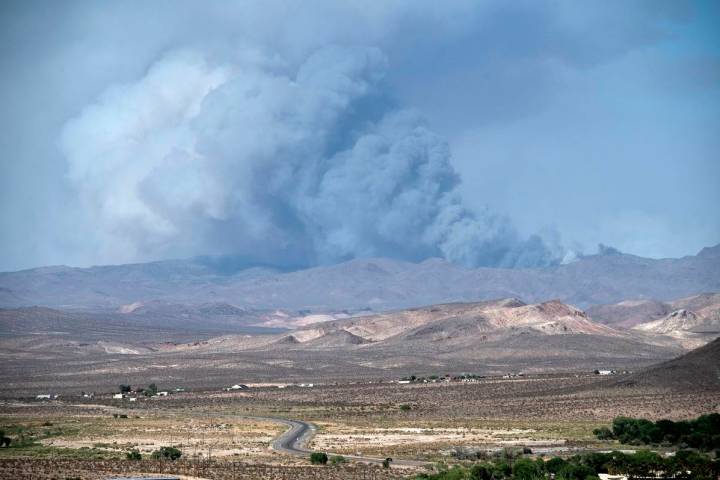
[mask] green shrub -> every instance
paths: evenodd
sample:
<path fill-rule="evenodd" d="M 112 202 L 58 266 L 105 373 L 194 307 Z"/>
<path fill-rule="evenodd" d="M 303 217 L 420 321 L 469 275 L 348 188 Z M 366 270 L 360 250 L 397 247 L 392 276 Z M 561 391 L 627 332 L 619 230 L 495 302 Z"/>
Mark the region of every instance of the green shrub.
<path fill-rule="evenodd" d="M 319 464 L 323 465 L 327 464 L 328 460 L 328 457 L 326 453 L 320 452 L 313 452 L 310 456 L 310 460 L 312 464 Z"/>
<path fill-rule="evenodd" d="M 563 458 L 559 457 L 554 457 L 545 463 L 545 467 L 546 471 L 553 474 L 558 474 L 560 471 L 567 463 Z"/>
<path fill-rule="evenodd" d="M 150 397 L 156 395 L 158 390 L 156 384 L 152 383 L 147 388 L 143 390 L 143 394 L 146 396 Z"/>
<path fill-rule="evenodd" d="M 544 479 L 544 472 L 542 468 L 538 463 L 528 459 L 519 459 L 512 465 L 512 474 L 514 480 L 533 480 Z"/>
<path fill-rule="evenodd" d="M 471 480 L 493 480 L 493 472 L 492 465 L 481 464 L 477 464 L 470 467 L 469 478 Z"/>
<path fill-rule="evenodd" d="M 158 450 L 152 452 L 151 456 L 153 459 L 170 460 L 176 460 L 180 458 L 182 454 L 180 450 L 174 447 L 162 447 Z"/>
<path fill-rule="evenodd" d="M 140 452 L 136 449 L 132 449 L 126 453 L 126 458 L 130 460 L 141 460 L 142 456 Z"/>
<path fill-rule="evenodd" d="M 584 480 L 595 475 L 595 471 L 589 467 L 584 465 L 577 464 L 571 463 L 566 463 L 559 471 L 557 476 L 558 480 Z"/>
<path fill-rule="evenodd" d="M 602 440 L 606 440 L 613 439 L 614 437 L 613 433 L 609 428 L 605 427 L 601 427 L 593 430 L 593 434 L 599 439 Z"/>
<path fill-rule="evenodd" d="M 407 404 L 401 404 L 400 406 L 399 404 L 399 409 L 404 412 L 409 411 L 412 409 L 411 405 Z"/>
<path fill-rule="evenodd" d="M 335 465 L 342 464 L 346 462 L 346 458 L 340 455 L 334 455 L 329 458 L 329 460 L 330 464 Z"/>

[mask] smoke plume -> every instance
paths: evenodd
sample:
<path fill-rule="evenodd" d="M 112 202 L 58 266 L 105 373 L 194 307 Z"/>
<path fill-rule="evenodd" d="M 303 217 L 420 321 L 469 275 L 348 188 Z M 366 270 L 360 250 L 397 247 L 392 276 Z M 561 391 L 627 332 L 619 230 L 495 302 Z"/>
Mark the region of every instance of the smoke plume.
<path fill-rule="evenodd" d="M 384 256 L 415 261 L 435 256 L 468 266 L 541 266 L 557 262 L 563 253 L 549 248 L 539 237 L 521 239 L 507 218 L 487 212 L 474 212 L 465 207 L 457 189 L 461 181 L 451 165 L 448 143 L 428 128 L 419 113 L 397 106 L 383 80 L 389 62 L 380 50 L 369 48 L 345 48 L 333 46 L 315 50 L 294 67 L 276 57 L 263 56 L 249 49 L 233 57 L 234 61 L 212 62 L 199 51 L 175 51 L 160 58 L 135 82 L 111 87 L 65 126 L 60 146 L 69 164 L 69 179 L 80 194 L 84 210 L 91 215 L 99 246 L 110 251 L 123 251 L 130 258 L 151 258 L 212 253 L 237 254 L 264 263 L 283 265 L 326 264 L 359 257 Z"/>

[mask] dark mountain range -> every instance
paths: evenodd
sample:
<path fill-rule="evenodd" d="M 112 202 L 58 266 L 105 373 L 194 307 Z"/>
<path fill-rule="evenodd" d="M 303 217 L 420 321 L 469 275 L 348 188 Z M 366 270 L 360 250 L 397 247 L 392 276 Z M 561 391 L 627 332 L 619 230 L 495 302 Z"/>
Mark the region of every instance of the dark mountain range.
<path fill-rule="evenodd" d="M 48 267 L 0 274 L 0 306 L 11 307 L 34 305 L 78 309 L 118 308 L 124 305 L 154 300 L 187 304 L 224 303 L 241 308 L 269 309 L 274 308 L 320 311 L 343 309 L 370 309 L 379 311 L 428 304 L 515 297 L 534 302 L 555 298 L 581 307 L 618 302 L 629 298 L 667 300 L 709 291 L 720 291 L 720 245 L 704 249 L 697 255 L 674 259 L 650 259 L 614 252 L 582 257 L 572 263 L 544 269 L 465 268 L 437 259 L 414 263 L 385 259 L 365 259 L 289 272 L 284 272 L 266 267 L 254 267 L 237 270 L 220 267 L 206 258 L 90 268 Z"/>

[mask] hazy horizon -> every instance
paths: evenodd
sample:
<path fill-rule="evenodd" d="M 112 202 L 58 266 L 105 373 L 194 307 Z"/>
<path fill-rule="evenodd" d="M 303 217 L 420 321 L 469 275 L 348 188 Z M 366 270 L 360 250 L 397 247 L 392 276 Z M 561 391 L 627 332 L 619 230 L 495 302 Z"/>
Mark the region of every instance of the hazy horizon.
<path fill-rule="evenodd" d="M 173 257 L 161 258 L 139 262 L 94 264 L 46 264 L 26 267 L 14 270 L 0 270 L 0 273 L 10 273 L 47 267 L 87 268 L 121 266 L 125 265 L 182 261 L 204 261 L 216 264 L 225 260 L 227 263 L 218 267 L 232 271 L 239 271 L 249 268 L 259 267 L 276 268 L 286 272 L 298 271 L 328 265 L 281 265 L 269 263 L 255 262 L 244 257 L 230 254 L 219 254 L 217 255 L 198 255 L 187 257 Z M 597 255 L 619 254 L 636 255 L 628 252 L 623 252 L 609 245 L 599 244 L 594 251 L 579 252 L 577 256 L 566 260 L 557 265 L 567 264 L 582 258 Z M 639 257 L 657 260 L 668 259 L 675 259 L 695 256 L 706 248 L 718 247 L 720 244 L 704 246 L 697 252 L 677 257 Z M 343 261 L 337 263 L 343 263 L 356 260 L 373 260 L 380 259 L 400 261 L 408 261 L 388 257 L 360 257 Z M 419 263 L 436 260 L 447 261 L 440 257 L 430 257 L 415 261 L 409 261 L 411 263 Z"/>

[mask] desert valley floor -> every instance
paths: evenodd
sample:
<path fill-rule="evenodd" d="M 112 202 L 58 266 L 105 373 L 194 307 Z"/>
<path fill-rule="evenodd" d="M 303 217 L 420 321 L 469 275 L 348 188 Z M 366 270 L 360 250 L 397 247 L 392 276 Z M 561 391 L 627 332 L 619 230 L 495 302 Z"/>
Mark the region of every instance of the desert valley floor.
<path fill-rule="evenodd" d="M 622 255 L 588 257 L 553 271 L 470 271 L 432 261 L 417 265 L 372 260 L 291 273 L 250 270 L 224 276 L 195 261 L 78 269 L 55 267 L 0 275 L 0 431 L 10 445 L 0 448 L 0 478 L 99 480 L 125 474 L 207 479 L 358 479 L 427 478 L 480 461 L 547 461 L 556 455 L 569 460 L 590 453 L 647 449 L 670 456 L 674 446 L 661 442 L 648 446 L 624 444 L 616 437 L 598 434 L 622 416 L 648 420 L 690 420 L 720 411 L 720 299 L 713 267 L 718 261 L 718 246 L 693 257 L 663 262 Z M 644 275 L 636 297 L 625 297 L 613 286 Z M 427 277 L 439 302 L 415 307 Z M 545 280 L 554 282 L 562 298 L 540 297 Z M 153 458 L 162 452 L 182 454 L 175 462 Z M 312 453 L 329 457 L 328 465 L 312 465 Z M 530 302 L 519 298 L 533 284 Z M 439 283 L 431 272 L 441 272 L 445 281 Z M 228 297 L 247 299 L 240 307 Z M 497 290 L 508 295 L 489 296 Z"/>

